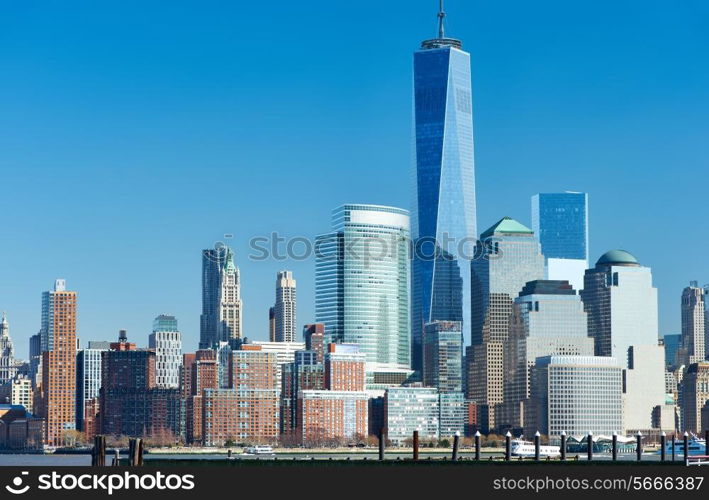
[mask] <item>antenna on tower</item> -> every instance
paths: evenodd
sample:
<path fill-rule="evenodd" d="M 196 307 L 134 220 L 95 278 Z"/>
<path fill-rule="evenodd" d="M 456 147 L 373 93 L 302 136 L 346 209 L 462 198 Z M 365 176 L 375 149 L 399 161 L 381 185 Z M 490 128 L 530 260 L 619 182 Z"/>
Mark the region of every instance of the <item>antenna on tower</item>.
<path fill-rule="evenodd" d="M 438 39 L 445 39 L 445 33 L 444 20 L 446 15 L 444 9 L 443 0 L 439 0 L 439 9 L 438 16 L 439 26 L 439 30 Z"/>

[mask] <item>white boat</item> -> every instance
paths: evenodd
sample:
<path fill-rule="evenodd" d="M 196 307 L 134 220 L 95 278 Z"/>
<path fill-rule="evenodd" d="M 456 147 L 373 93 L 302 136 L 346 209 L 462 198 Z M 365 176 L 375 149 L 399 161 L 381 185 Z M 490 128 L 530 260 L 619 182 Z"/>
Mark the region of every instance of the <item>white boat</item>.
<path fill-rule="evenodd" d="M 693 435 L 688 441 L 688 456 L 702 456 L 707 454 L 705 440 L 700 439 Z M 684 439 L 675 439 L 674 446 L 675 457 L 680 458 L 684 457 Z M 665 447 L 665 452 L 667 457 L 671 457 L 672 453 L 672 440 L 667 440 Z M 658 450 L 658 455 L 662 450 Z"/>
<path fill-rule="evenodd" d="M 244 455 L 272 455 L 274 454 L 272 446 L 261 445 L 254 446 L 246 447 L 243 452 Z"/>
<path fill-rule="evenodd" d="M 514 439 L 511 444 L 511 452 L 513 456 L 524 457 L 535 457 L 535 446 L 533 442 L 527 441 L 520 439 Z M 540 457 L 556 457 L 560 456 L 560 446 L 540 445 Z"/>

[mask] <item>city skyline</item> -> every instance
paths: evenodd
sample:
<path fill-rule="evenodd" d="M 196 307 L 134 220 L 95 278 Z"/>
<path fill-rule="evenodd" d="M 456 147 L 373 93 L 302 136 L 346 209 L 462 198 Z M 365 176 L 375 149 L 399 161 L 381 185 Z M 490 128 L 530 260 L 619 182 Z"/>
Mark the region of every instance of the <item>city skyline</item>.
<path fill-rule="evenodd" d="M 298 214 L 314 222 L 292 223 L 285 224 L 268 212 L 257 215 L 255 224 L 244 215 L 251 198 L 245 193 L 238 192 L 244 199 L 234 196 L 225 203 L 222 199 L 205 198 L 199 186 L 192 186 L 198 193 L 194 207 L 182 201 L 188 208 L 205 207 L 196 221 L 176 206 L 168 205 L 164 210 L 151 205 L 151 213 L 145 222 L 139 223 L 135 213 L 129 210 L 124 214 L 122 201 L 140 206 L 143 190 L 153 189 L 156 178 L 166 174 L 165 165 L 158 159 L 161 148 L 151 149 L 137 162 L 145 165 L 140 173 L 127 166 L 129 184 L 117 183 L 119 191 L 115 192 L 86 170 L 99 160 L 99 156 L 74 156 L 66 151 L 50 162 L 38 152 L 26 158 L 21 154 L 28 145 L 37 145 L 37 139 L 21 133 L 16 143 L 4 143 L 7 154 L 0 163 L 4 171 L 1 224 L 5 234 L 10 235 L 3 246 L 0 255 L 4 262 L 14 262 L 12 268 L 3 270 L 4 278 L 0 288 L 0 308 L 7 310 L 12 326 L 12 332 L 17 358 L 27 358 L 29 337 L 37 332 L 40 326 L 38 302 L 39 294 L 57 277 L 66 278 L 79 296 L 79 320 L 78 333 L 84 347 L 88 340 L 113 339 L 118 328 L 126 328 L 132 338 L 142 345 L 147 344 L 151 319 L 163 311 L 179 318 L 183 330 L 186 351 L 196 345 L 199 327 L 199 263 L 196 256 L 198 251 L 223 237 L 228 232 L 235 235 L 233 240 L 237 253 L 236 259 L 243 272 L 242 282 L 244 297 L 245 319 L 244 334 L 253 339 L 265 340 L 268 334 L 264 319 L 268 306 L 272 304 L 272 276 L 278 269 L 289 267 L 299 279 L 299 315 L 301 324 L 314 321 L 314 297 L 313 260 L 305 263 L 275 262 L 263 264 L 250 262 L 246 257 L 245 242 L 251 237 L 276 229 L 285 233 L 314 235 L 319 228 L 326 227 L 330 208 L 338 205 L 333 200 L 358 203 L 378 203 L 409 208 L 408 202 L 409 192 L 408 184 L 410 139 L 410 109 L 411 53 L 420 39 L 435 35 L 435 5 L 422 5 L 416 12 L 416 17 L 395 33 L 381 34 L 394 45 L 395 57 L 387 56 L 387 64 L 396 58 L 394 66 L 398 74 L 387 73 L 387 80 L 375 82 L 369 80 L 361 99 L 373 99 L 367 103 L 374 105 L 380 99 L 392 100 L 395 118 L 387 118 L 386 127 L 397 131 L 382 138 L 367 137 L 385 149 L 396 149 L 397 153 L 388 152 L 378 167 L 362 166 L 362 177 L 370 182 L 354 182 L 349 188 L 336 195 L 330 193 Z M 494 147 L 494 143 L 520 139 L 521 130 L 508 130 L 503 134 L 504 122 L 492 120 L 490 110 L 500 105 L 505 90 L 513 94 L 509 87 L 496 94 L 491 92 L 495 76 L 500 77 L 500 70 L 490 72 L 491 46 L 481 42 L 493 36 L 489 29 L 483 30 L 481 17 L 494 11 L 494 7 L 477 5 L 472 8 L 460 2 L 449 2 L 448 31 L 451 35 L 465 40 L 466 47 L 473 55 L 475 127 L 483 136 L 476 139 L 476 146 L 482 149 L 482 163 L 478 157 L 479 191 L 484 198 L 479 205 L 481 214 L 479 227 L 486 227 L 503 215 L 509 215 L 529 225 L 528 204 L 529 197 L 536 193 L 576 189 L 588 192 L 591 198 L 591 246 L 590 259 L 593 263 L 607 248 L 626 248 L 652 269 L 660 296 L 660 334 L 680 332 L 679 312 L 676 297 L 689 280 L 709 281 L 709 276 L 696 276 L 702 272 L 703 257 L 692 248 L 685 248 L 688 253 L 682 260 L 668 260 L 665 239 L 670 229 L 681 231 L 684 223 L 670 202 L 663 213 L 653 215 L 652 224 L 643 216 L 644 208 L 632 205 L 633 201 L 641 205 L 648 189 L 651 194 L 661 188 L 666 191 L 667 179 L 663 182 L 658 171 L 656 183 L 642 186 L 628 182 L 629 176 L 637 172 L 639 159 L 630 161 L 630 153 L 618 157 L 606 165 L 598 157 L 593 163 L 584 157 L 589 152 L 580 148 L 581 144 L 572 140 L 565 151 L 568 157 L 558 158 L 549 153 L 540 156 L 535 164 L 547 162 L 552 166 L 537 170 L 538 177 L 532 184 L 516 187 L 498 185 L 493 174 L 509 158 Z M 69 184 L 67 179 L 60 179 L 56 186 L 58 193 L 46 193 L 47 200 L 64 202 L 68 211 L 76 217 L 67 221 L 45 212 L 47 201 L 35 197 L 29 198 L 30 186 L 37 187 L 29 181 L 37 172 L 46 179 L 55 180 L 57 167 L 70 170 L 75 161 L 74 175 L 89 181 L 82 190 Z M 182 184 L 188 184 L 195 174 L 204 172 L 195 156 L 188 155 L 172 173 L 177 177 L 166 180 L 169 185 L 184 194 Z M 227 170 L 228 158 L 236 158 L 235 149 L 226 150 L 223 144 L 219 150 L 224 154 L 221 164 L 215 156 L 210 157 L 210 166 L 206 170 L 206 174 L 220 174 Z M 52 256 L 41 266 L 36 266 L 36 256 L 28 248 L 39 248 L 41 244 L 46 245 L 52 241 Z M 605 172 L 611 172 L 617 176 L 617 185 L 610 188 L 604 185 L 591 183 L 587 178 L 598 176 Z M 684 212 L 692 201 L 693 185 L 669 184 L 682 191 L 683 204 L 675 203 Z M 205 212 L 211 213 L 212 202 L 216 209 L 227 210 L 229 220 L 216 216 L 213 225 L 204 223 Z M 341 184 L 345 169 L 335 168 L 335 174 L 329 174 L 323 181 L 333 186 Z M 396 188 L 389 190 L 371 186 L 374 174 L 383 176 L 383 185 L 391 184 Z M 93 215 L 77 213 L 77 199 L 84 206 L 88 204 L 97 209 Z M 120 175 L 122 171 L 119 163 L 109 161 L 106 166 L 108 175 Z M 105 98 L 120 87 L 103 87 L 104 93 L 90 94 L 91 99 Z M 618 119 L 637 116 L 622 106 L 621 112 L 607 115 Z M 575 173 L 563 170 L 568 176 L 559 175 L 562 165 L 570 162 L 578 166 Z M 306 171 L 301 182 L 312 183 L 320 179 L 311 171 Z M 527 66 L 533 59 L 514 59 L 525 70 L 537 74 Z M 37 130 L 37 124 L 29 117 L 21 123 L 30 130 Z M 641 154 L 639 144 L 645 141 L 631 142 L 629 149 L 635 155 Z M 517 174 L 530 167 L 518 161 L 511 173 Z M 354 117 L 359 126 L 372 123 L 372 117 Z M 533 114 L 541 109 L 532 107 L 539 101 L 531 99 L 524 103 Z M 255 128 L 262 138 L 267 136 L 263 122 L 258 122 Z M 361 73 L 366 61 L 356 59 L 351 64 Z M 677 47 L 691 39 L 692 30 L 672 46 Z M 142 157 L 136 152 L 120 158 L 134 162 Z M 156 243 L 155 238 L 162 239 L 159 253 L 147 249 Z M 35 229 L 40 214 L 46 216 L 41 232 Z M 643 15 L 650 23 L 658 13 L 651 9 Z M 43 135 L 51 151 L 57 152 L 55 142 Z M 111 199 L 118 206 L 122 206 L 121 211 L 114 211 L 114 205 L 103 202 L 102 198 Z M 522 77 L 516 72 L 513 87 L 518 91 Z M 106 138 L 93 136 L 96 142 L 87 142 L 97 148 Z M 72 235 L 75 240 L 58 238 L 55 231 Z M 20 80 L 3 83 L 3 89 L 12 89 Z M 12 12 L 21 25 L 25 11 Z M 594 146 L 607 144 L 602 136 L 594 138 Z M 613 221 L 619 210 L 625 210 L 623 221 Z M 569 116 L 562 113 L 556 117 L 568 126 Z M 85 122 L 76 117 L 76 125 L 92 123 L 90 118 L 84 117 Z M 353 52 L 358 50 L 350 37 L 346 44 Z M 186 222 L 185 227 L 172 225 L 175 218 Z M 346 79 L 345 68 L 340 68 L 342 74 L 337 75 L 337 81 Z M 37 206 L 33 209 L 27 207 L 26 199 L 32 199 Z M 25 68 L 18 78 L 30 75 L 32 70 Z M 88 254 L 84 248 L 89 240 L 94 246 Z M 626 13 L 622 8 L 616 21 L 620 23 Z M 61 38 L 58 50 L 67 50 L 71 45 L 62 44 Z M 133 193 L 120 198 L 116 195 L 122 190 Z M 669 36 L 672 26 L 667 26 L 661 35 Z M 22 38 L 16 27 L 8 32 Z M 75 140 L 82 135 L 77 128 L 73 131 Z M 357 134 L 352 143 L 363 140 L 364 136 Z M 71 65 L 77 76 L 81 73 L 81 68 Z M 621 191 L 624 196 L 623 204 L 616 199 Z M 395 12 L 394 6 L 385 6 L 386 12 Z M 8 117 L 18 118 L 10 107 Z M 109 30 L 104 42 L 109 41 L 113 33 Z M 132 181 L 142 179 L 146 181 L 145 186 Z M 154 173 L 150 173 L 152 161 L 156 161 Z M 592 122 L 599 119 L 596 114 L 588 119 Z M 207 126 L 196 114 L 202 128 Z M 626 167 L 626 176 L 617 170 Z M 506 71 L 514 71 L 513 67 L 505 65 Z M 348 89 L 348 96 L 355 95 L 354 90 Z M 106 259 L 110 260 L 113 266 L 105 266 Z M 468 23 L 481 30 L 476 33 Z M 3 119 L 0 126 L 11 125 Z M 268 159 L 278 165 L 277 157 Z M 42 26 L 43 19 L 41 15 L 37 26 Z M 75 64 L 82 60 L 76 53 Z M 41 60 L 46 54 L 34 54 Z M 628 91 L 636 87 L 630 85 L 623 90 Z M 575 100 L 566 93 L 563 98 Z M 548 128 L 553 119 L 544 122 Z M 482 106 L 483 112 L 478 113 L 478 106 Z M 94 192 L 102 193 L 100 200 Z M 220 179 L 216 178 L 214 184 L 219 185 Z M 286 206 L 275 203 L 282 210 Z M 106 220 L 112 221 L 105 229 Z M 181 269 L 180 273 L 174 273 L 175 268 Z M 593 16 L 592 22 L 601 22 Z M 121 239 L 131 243 L 130 248 Z M 601 99 L 602 94 L 592 94 Z M 168 271 L 176 277 L 165 275 Z M 700 72 L 700 79 L 707 76 Z M 131 293 L 126 292 L 130 283 Z M 302 218 L 294 215 L 294 221 Z M 582 44 L 586 51 L 592 50 Z M 319 112 L 326 113 L 323 106 Z M 317 162 L 326 162 L 322 157 Z M 525 184 L 521 177 L 518 183 Z M 208 19 L 200 18 L 205 24 Z M 612 75 L 606 72 L 606 79 Z M 96 14 L 95 10 L 86 15 Z M 54 122 L 50 119 L 46 126 Z M 135 189 L 127 189 L 135 184 Z"/>

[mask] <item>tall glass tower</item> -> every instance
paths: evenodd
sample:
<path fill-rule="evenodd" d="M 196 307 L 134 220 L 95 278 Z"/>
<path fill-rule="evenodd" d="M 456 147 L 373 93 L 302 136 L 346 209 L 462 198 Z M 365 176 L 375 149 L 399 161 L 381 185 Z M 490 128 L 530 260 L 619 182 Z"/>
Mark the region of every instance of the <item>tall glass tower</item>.
<path fill-rule="evenodd" d="M 412 312 L 412 368 L 420 372 L 422 368 L 422 340 L 424 324 L 434 321 L 464 321 L 469 312 L 468 260 L 472 257 L 476 232 L 476 213 L 470 54 L 462 50 L 462 41 L 446 37 L 444 30 L 445 14 L 440 1 L 438 37 L 423 42 L 420 50 L 414 53 L 414 121 L 415 163 L 412 223 L 412 234 L 414 241 Z"/>
<path fill-rule="evenodd" d="M 358 345 L 361 352 L 366 355 L 367 371 L 376 381 L 379 374 L 400 372 L 404 377 L 409 374 L 410 360 L 409 276 L 410 248 L 409 213 L 404 209 L 372 205 L 343 205 L 332 212 L 332 232 L 318 237 L 316 243 L 316 322 L 325 324 L 326 341 Z"/>
<path fill-rule="evenodd" d="M 541 193 L 532 197 L 532 228 L 539 240 L 546 260 L 547 274 L 549 280 L 568 280 L 576 290 L 582 289 L 584 284 L 584 274 L 588 266 L 588 194 L 580 192 L 567 192 L 560 193 Z"/>

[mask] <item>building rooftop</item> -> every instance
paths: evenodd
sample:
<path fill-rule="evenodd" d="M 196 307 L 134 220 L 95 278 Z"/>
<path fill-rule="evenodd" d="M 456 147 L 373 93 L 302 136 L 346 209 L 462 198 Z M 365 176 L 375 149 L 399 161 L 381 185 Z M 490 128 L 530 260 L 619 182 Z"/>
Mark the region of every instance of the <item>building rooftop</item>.
<path fill-rule="evenodd" d="M 519 295 L 519 297 L 533 295 L 576 295 L 576 292 L 567 280 L 536 280 L 535 281 L 527 282 Z"/>
<path fill-rule="evenodd" d="M 618 249 L 619 250 L 611 250 L 602 255 L 597 261 L 596 265 L 611 265 L 634 266 L 638 266 L 640 265 L 637 259 L 627 251 Z"/>
<path fill-rule="evenodd" d="M 504 217 L 481 235 L 481 239 L 485 239 L 495 234 L 524 234 L 533 235 L 534 233 L 532 230 L 515 220 L 509 217 Z"/>

